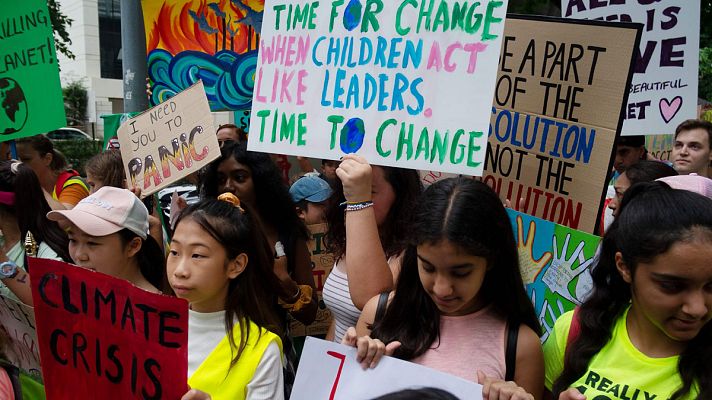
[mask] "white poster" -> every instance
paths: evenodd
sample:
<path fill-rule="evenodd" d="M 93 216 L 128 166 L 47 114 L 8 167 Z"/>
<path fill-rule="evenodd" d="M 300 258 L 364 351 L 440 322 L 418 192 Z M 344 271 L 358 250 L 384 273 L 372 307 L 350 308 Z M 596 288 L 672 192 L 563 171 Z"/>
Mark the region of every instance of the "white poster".
<path fill-rule="evenodd" d="M 474 175 L 482 175 L 493 95 L 507 6 L 507 1 L 453 2 L 358 0 L 339 0 L 323 3 L 300 0 L 270 2 L 265 8 L 253 98 L 249 143 L 249 150 L 323 158 L 337 159 L 348 153 L 358 153 L 374 164 Z"/>
<path fill-rule="evenodd" d="M 438 388 L 449 392 L 460 399 L 475 400 L 482 400 L 482 386 L 478 384 L 413 363 L 389 357 L 383 357 L 376 368 L 364 370 L 356 360 L 356 349 L 354 348 L 311 337 L 307 337 L 290 400 L 366 400 L 400 390 L 430 387 Z"/>
<path fill-rule="evenodd" d="M 671 134 L 682 121 L 697 117 L 698 74 L 700 21 L 700 0 L 667 0 L 649 1 L 619 0 L 603 1 L 561 0 L 562 16 L 572 18 L 643 23 L 644 27 L 640 47 L 636 54 L 633 79 L 629 91 L 628 103 L 623 112 L 625 120 L 621 135 Z"/>

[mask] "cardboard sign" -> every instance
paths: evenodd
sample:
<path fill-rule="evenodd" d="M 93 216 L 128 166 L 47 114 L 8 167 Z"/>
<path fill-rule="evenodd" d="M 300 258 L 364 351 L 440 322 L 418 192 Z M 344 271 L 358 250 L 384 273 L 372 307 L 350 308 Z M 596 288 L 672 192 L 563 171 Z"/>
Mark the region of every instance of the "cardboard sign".
<path fill-rule="evenodd" d="M 25 1 L 3 1 L 0 7 L 2 18 L 0 25 L 0 106 L 0 142 L 43 133 L 66 125 L 64 103 L 60 81 L 52 27 L 46 1 L 40 0 L 29 0 Z"/>
<path fill-rule="evenodd" d="M 311 256 L 311 266 L 314 280 L 316 285 L 319 305 L 315 321 L 311 324 L 306 326 L 289 316 L 290 320 L 290 334 L 295 337 L 304 336 L 325 335 L 327 332 L 332 320 L 332 314 L 323 301 L 322 294 L 323 286 L 334 265 L 334 258 L 332 254 L 326 252 L 326 248 L 324 242 L 324 237 L 328 227 L 327 224 L 308 225 L 311 236 L 311 239 L 308 244 Z"/>
<path fill-rule="evenodd" d="M 58 261 L 30 258 L 30 271 L 44 381 L 48 399 L 139 399 L 178 399 L 187 392 L 187 361 L 188 305 L 185 300 L 147 292 L 123 280 Z"/>
<path fill-rule="evenodd" d="M 38 345 L 35 324 L 35 316 L 33 308 L 6 297 L 0 295 L 0 327 L 5 338 L 5 342 L 2 350 L 11 364 L 24 370 L 38 379 L 41 379 L 40 351 Z"/>
<path fill-rule="evenodd" d="M 255 68 L 257 61 L 257 50 L 262 22 L 262 12 L 264 0 L 243 1 L 225 0 L 141 0 L 147 47 L 147 70 L 151 85 L 150 105 L 162 103 L 202 79 L 204 83 L 211 111 L 250 109 L 255 79 Z"/>
<path fill-rule="evenodd" d="M 309 336 L 306 340 L 295 382 L 290 400 L 366 400 L 404 389 L 416 389 L 426 387 L 433 387 L 443 389 L 461 399 L 482 400 L 482 386 L 478 384 L 413 363 L 389 357 L 383 357 L 376 368 L 364 370 L 356 361 L 356 349 L 354 348 L 314 338 Z"/>
<path fill-rule="evenodd" d="M 357 0 L 324 2 L 306 0 L 269 2 L 265 10 L 255 83 L 249 150 L 335 160 L 348 153 L 358 153 L 374 164 L 481 176 L 486 149 L 486 136 L 508 1 L 457 2 Z"/>
<path fill-rule="evenodd" d="M 630 95 L 624 111 L 625 120 L 621 135 L 671 134 L 683 120 L 696 117 L 698 89 L 699 41 L 700 29 L 700 1 L 681 1 L 677 0 L 588 2 L 580 0 L 561 0 L 562 16 L 573 18 L 644 23 L 645 26 L 640 46 L 636 48 L 635 72 L 632 83 L 629 87 Z"/>
<path fill-rule="evenodd" d="M 542 343 L 548 338 L 558 317 L 578 305 L 588 296 L 593 286 L 590 271 L 593 266 L 594 256 L 600 242 L 600 237 L 573 229 L 508 209 L 508 213 L 516 236 L 521 274 L 528 293 L 533 303 L 543 329 Z"/>
<path fill-rule="evenodd" d="M 619 116 L 627 94 L 626 88 L 630 80 L 633 51 L 640 34 L 640 28 L 635 26 L 553 18 L 528 18 L 517 16 L 508 19 L 504 40 L 490 128 L 489 144 L 486 157 L 484 181 L 494 188 L 502 200 L 508 199 L 520 211 L 580 230 L 594 232 L 607 177 L 612 165 L 612 148 L 621 122 Z"/>
<path fill-rule="evenodd" d="M 221 155 L 213 124 L 213 120 L 206 98 L 202 82 L 199 82 L 188 89 L 122 124 L 117 131 L 120 148 L 129 185 L 141 188 L 141 196 L 145 197 L 177 181 L 207 165 Z"/>

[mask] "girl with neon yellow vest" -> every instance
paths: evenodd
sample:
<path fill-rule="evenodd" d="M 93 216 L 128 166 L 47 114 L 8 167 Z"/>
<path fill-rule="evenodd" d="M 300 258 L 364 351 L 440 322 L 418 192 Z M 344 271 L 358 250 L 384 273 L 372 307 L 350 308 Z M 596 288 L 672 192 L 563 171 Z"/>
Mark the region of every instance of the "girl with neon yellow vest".
<path fill-rule="evenodd" d="M 594 288 L 590 296 L 579 308 L 558 318 L 554 330 L 544 345 L 546 371 L 545 382 L 554 399 L 564 400 L 655 399 L 691 400 L 712 398 L 712 280 L 712 200 L 694 192 L 673 189 L 661 182 L 635 184 L 626 191 L 621 204 L 622 210 L 603 238 L 597 265 L 592 270 Z"/>
<path fill-rule="evenodd" d="M 275 309 L 278 284 L 272 268 L 273 260 L 272 253 L 259 221 L 253 211 L 232 194 L 223 194 L 217 200 L 209 199 L 190 206 L 184 210 L 177 222 L 167 261 L 168 280 L 176 295 L 189 301 L 188 384 L 192 388 L 182 399 L 246 399 L 251 400 L 284 399 L 282 351 L 279 328 L 280 320 Z"/>

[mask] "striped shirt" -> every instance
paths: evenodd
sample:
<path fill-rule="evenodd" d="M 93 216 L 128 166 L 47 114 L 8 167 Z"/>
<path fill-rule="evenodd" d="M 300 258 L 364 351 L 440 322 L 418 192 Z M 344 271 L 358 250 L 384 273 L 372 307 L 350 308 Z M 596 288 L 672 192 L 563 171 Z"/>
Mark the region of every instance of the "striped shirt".
<path fill-rule="evenodd" d="M 353 303 L 351 299 L 350 294 L 347 275 L 338 268 L 340 263 L 337 263 L 329 274 L 323 287 L 322 296 L 325 303 L 331 312 L 333 316 L 335 324 L 335 329 L 334 342 L 341 343 L 343 337 L 349 327 L 355 327 L 361 312 Z"/>

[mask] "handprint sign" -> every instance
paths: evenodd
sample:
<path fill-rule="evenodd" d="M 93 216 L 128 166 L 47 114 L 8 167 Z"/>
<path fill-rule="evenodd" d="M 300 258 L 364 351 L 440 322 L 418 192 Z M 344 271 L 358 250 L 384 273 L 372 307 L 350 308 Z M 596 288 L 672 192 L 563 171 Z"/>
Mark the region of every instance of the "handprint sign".
<path fill-rule="evenodd" d="M 539 259 L 535 259 L 534 254 L 534 240 L 536 233 L 536 224 L 534 220 L 530 222 L 526 240 L 524 239 L 523 220 L 520 214 L 516 216 L 517 229 L 517 247 L 519 258 L 520 269 L 524 285 L 532 283 L 536 280 L 538 275 L 544 267 L 548 264 L 552 257 L 552 252 L 544 252 Z"/>
<path fill-rule="evenodd" d="M 575 304 L 580 304 L 582 299 L 587 293 L 586 287 L 590 280 L 590 274 L 587 270 L 593 261 L 593 256 L 587 260 L 583 251 L 586 241 L 581 241 L 567 259 L 568 249 L 571 237 L 569 232 L 566 237 L 560 254 L 558 253 L 557 236 L 553 235 L 553 248 L 555 255 L 550 265 L 544 273 L 542 280 L 548 286 L 551 291 L 560 295 L 567 300 Z M 582 281 L 582 289 L 576 289 L 576 296 L 572 295 L 568 287 L 570 283 L 581 274 L 582 276 L 578 279 Z M 576 268 L 572 268 L 577 260 L 579 265 Z M 584 272 L 587 276 L 583 276 Z"/>

